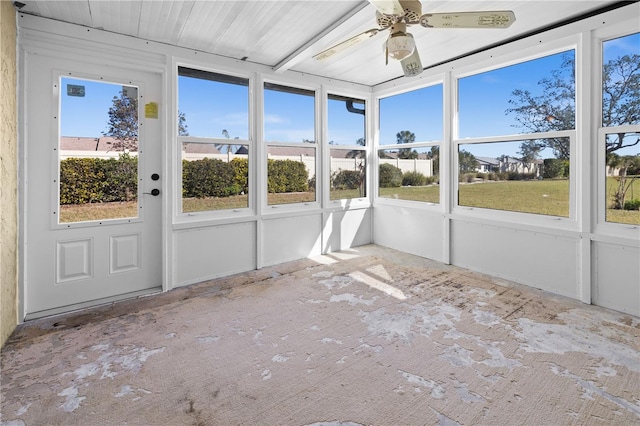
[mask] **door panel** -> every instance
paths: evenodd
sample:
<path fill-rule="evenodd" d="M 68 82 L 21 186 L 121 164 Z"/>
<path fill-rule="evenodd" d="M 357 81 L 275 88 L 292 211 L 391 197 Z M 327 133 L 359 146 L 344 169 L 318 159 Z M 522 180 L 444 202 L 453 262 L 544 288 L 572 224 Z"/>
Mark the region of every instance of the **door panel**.
<path fill-rule="evenodd" d="M 99 66 L 39 55 L 28 55 L 26 59 L 25 138 L 24 259 L 25 317 L 29 319 L 158 290 L 162 288 L 161 188 L 162 133 L 157 107 L 161 100 L 161 75 Z M 124 131 L 113 124 L 127 121 L 121 115 L 128 107 L 133 120 Z M 158 174 L 161 178 L 153 180 L 151 174 Z"/>

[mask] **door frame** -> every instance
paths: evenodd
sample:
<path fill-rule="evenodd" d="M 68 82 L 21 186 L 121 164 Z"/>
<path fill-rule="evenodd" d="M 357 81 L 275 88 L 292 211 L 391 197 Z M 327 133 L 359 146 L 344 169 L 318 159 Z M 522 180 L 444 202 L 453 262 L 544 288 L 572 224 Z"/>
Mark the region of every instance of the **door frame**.
<path fill-rule="evenodd" d="M 157 55 L 157 61 L 145 62 L 123 62 L 119 55 L 125 52 L 110 52 L 99 57 L 82 55 L 83 51 L 75 46 L 60 50 L 60 45 L 53 54 L 49 47 L 44 47 L 48 40 L 39 42 L 37 46 L 19 46 L 19 73 L 22 77 L 19 82 L 19 102 L 18 118 L 19 144 L 18 148 L 19 178 L 19 216 L 21 224 L 19 234 L 19 274 L 18 278 L 20 295 L 18 302 L 19 322 L 32 319 L 114 302 L 161 291 L 165 291 L 169 289 L 170 251 L 166 249 L 169 241 L 167 221 L 171 200 L 171 178 L 168 174 L 169 170 L 167 163 L 168 144 L 167 139 L 167 110 L 166 106 L 167 92 L 167 71 L 163 55 Z M 158 86 L 155 90 L 157 99 L 146 99 L 158 103 L 158 133 L 159 142 L 153 146 L 159 151 L 156 166 L 161 176 L 159 185 L 162 191 L 158 206 L 154 213 L 160 215 L 158 227 L 160 247 L 159 251 L 160 281 L 159 286 L 140 291 L 129 292 L 79 303 L 73 303 L 62 307 L 27 313 L 26 287 L 29 283 L 27 257 L 27 233 L 30 232 L 27 211 L 27 179 L 28 175 L 27 142 L 29 137 L 27 94 L 29 85 L 27 72 L 28 58 L 34 54 L 66 59 L 80 65 L 78 76 L 93 74 L 85 68 L 107 65 L 116 72 L 111 73 L 107 70 L 106 75 L 116 75 L 125 71 L 155 75 Z M 139 184 L 143 189 L 138 193 L 147 192 L 149 184 L 146 175 Z M 144 102 L 140 102 L 138 109 L 142 122 L 144 115 Z M 58 141 L 58 130 L 49 130 L 51 137 Z M 138 168 L 141 175 L 149 170 L 143 166 Z M 136 220 L 145 221 L 144 214 Z M 49 97 L 45 96 L 43 101 L 48 103 Z M 57 198 L 57 192 L 50 197 Z M 81 223 L 75 227 L 84 227 Z M 51 70 L 58 68 L 52 65 Z M 147 142 L 148 149 L 151 144 Z"/>

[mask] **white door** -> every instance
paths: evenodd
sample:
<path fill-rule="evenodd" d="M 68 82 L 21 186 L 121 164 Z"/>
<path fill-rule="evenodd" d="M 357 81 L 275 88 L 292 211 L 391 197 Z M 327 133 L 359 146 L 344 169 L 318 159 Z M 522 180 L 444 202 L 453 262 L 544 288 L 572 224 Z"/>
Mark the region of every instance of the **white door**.
<path fill-rule="evenodd" d="M 89 64 L 40 55 L 27 55 L 24 112 L 24 203 L 22 208 L 24 223 L 24 314 L 29 319 L 161 290 L 162 276 L 161 200 L 162 196 L 162 131 L 158 109 L 161 102 L 161 75 Z"/>

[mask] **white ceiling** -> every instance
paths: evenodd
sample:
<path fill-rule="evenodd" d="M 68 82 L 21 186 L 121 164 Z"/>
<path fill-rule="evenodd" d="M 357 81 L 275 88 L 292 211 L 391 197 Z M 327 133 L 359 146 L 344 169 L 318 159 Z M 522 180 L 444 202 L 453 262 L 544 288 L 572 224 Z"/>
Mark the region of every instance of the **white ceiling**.
<path fill-rule="evenodd" d="M 278 70 L 292 70 L 371 86 L 403 76 L 400 64 L 392 61 L 386 66 L 382 46 L 387 33 L 382 32 L 352 48 L 323 61 L 312 59 L 313 55 L 349 37 L 376 27 L 374 6 L 363 0 L 294 1 L 288 0 L 223 1 L 153 0 L 107 1 L 101 0 L 63 1 L 47 0 L 22 0 L 21 12 L 150 40 L 262 64 Z M 422 1 L 422 13 L 491 10 L 514 10 L 517 20 L 509 29 L 427 29 L 417 25 L 409 28 L 415 39 L 425 68 L 547 27 L 615 3 L 615 1 L 540 0 L 536 1 L 515 0 L 507 1 Z"/>

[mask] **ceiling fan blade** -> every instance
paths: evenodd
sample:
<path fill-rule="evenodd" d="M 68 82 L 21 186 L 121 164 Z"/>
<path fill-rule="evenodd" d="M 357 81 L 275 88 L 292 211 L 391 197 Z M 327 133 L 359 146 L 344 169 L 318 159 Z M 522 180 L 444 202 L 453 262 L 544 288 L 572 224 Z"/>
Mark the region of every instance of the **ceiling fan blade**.
<path fill-rule="evenodd" d="M 400 16 L 404 15 L 404 9 L 398 0 L 369 0 L 370 3 L 381 13 L 385 15 L 400 15 Z"/>
<path fill-rule="evenodd" d="M 338 53 L 343 51 L 360 42 L 370 38 L 376 35 L 376 34 L 382 30 L 374 28 L 366 31 L 353 37 L 339 43 L 313 56 L 314 59 L 319 60 L 323 60 L 328 58 Z"/>
<path fill-rule="evenodd" d="M 512 11 L 484 11 L 480 12 L 462 12 L 444 13 L 424 14 L 420 19 L 420 23 L 423 27 L 430 28 L 507 28 L 516 20 L 515 15 Z"/>
<path fill-rule="evenodd" d="M 423 71 L 423 67 L 421 62 L 417 48 L 416 48 L 412 54 L 405 58 L 401 60 L 401 63 L 404 74 L 407 77 L 411 77 L 415 76 L 419 74 Z"/>

